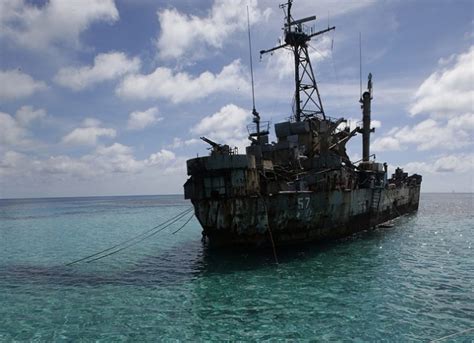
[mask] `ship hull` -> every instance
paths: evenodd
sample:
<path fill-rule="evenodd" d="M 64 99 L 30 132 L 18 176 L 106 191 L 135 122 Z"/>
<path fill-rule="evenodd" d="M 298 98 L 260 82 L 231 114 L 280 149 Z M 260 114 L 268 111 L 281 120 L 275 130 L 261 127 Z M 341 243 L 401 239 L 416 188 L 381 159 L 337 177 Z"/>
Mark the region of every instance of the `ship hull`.
<path fill-rule="evenodd" d="M 404 186 L 396 189 L 359 189 L 347 191 L 313 192 L 283 192 L 269 196 L 242 197 L 211 199 L 205 199 L 193 202 L 195 209 L 195 213 L 203 228 L 203 233 L 211 247 L 260 247 L 270 245 L 272 241 L 278 246 L 320 241 L 334 239 L 349 236 L 418 209 L 420 188 Z"/>

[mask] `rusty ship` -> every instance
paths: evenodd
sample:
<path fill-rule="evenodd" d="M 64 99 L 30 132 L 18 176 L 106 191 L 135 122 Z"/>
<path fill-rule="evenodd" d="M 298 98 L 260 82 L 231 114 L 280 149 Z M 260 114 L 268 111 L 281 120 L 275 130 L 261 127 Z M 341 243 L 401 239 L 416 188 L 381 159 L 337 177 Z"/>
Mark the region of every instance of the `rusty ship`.
<path fill-rule="evenodd" d="M 371 228 L 407 213 L 418 210 L 422 177 L 417 174 L 409 175 L 398 167 L 389 179 L 387 163 L 376 162 L 375 155 L 370 155 L 370 135 L 374 130 L 371 126 L 372 77 L 369 73 L 367 88 L 359 99 L 362 115 L 362 123 L 352 130 L 345 118 L 332 118 L 325 114 L 307 47 L 312 38 L 336 29 L 332 27 L 316 32 L 308 28 L 306 23 L 315 20 L 315 16 L 295 20 L 291 14 L 292 0 L 280 6 L 285 12 L 284 41 L 272 49 L 259 51 L 261 55 L 285 48 L 292 51 L 294 58 L 294 78 L 295 86 L 293 112 L 289 119 L 274 125 L 277 142 L 269 142 L 269 123 L 261 121 L 256 109 L 252 73 L 253 121 L 248 127 L 250 143 L 244 155 L 228 145 L 216 143 L 205 137 L 200 137 L 211 145 L 209 156 L 193 158 L 187 161 L 188 179 L 184 186 L 185 198 L 191 200 L 197 217 L 202 227 L 203 238 L 213 247 L 248 247 L 277 246 L 326 240 L 344 237 Z M 357 134 L 362 134 L 362 160 L 354 162 L 349 159 L 346 150 L 346 143 Z"/>

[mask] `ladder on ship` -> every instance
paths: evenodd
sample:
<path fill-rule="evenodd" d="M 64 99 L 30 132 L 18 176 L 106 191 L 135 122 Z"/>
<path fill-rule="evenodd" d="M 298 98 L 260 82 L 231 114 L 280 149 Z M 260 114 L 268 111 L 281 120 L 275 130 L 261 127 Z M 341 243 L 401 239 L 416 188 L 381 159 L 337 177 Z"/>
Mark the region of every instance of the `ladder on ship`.
<path fill-rule="evenodd" d="M 374 188 L 372 194 L 371 207 L 371 211 L 377 213 L 378 211 L 382 195 L 382 188 Z"/>

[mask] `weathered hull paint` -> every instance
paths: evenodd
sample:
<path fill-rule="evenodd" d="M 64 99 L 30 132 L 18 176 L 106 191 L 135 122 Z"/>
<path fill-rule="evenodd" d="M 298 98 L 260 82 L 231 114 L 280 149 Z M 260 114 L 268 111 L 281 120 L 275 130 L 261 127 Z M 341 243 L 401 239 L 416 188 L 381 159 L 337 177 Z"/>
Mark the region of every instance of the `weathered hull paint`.
<path fill-rule="evenodd" d="M 265 246 L 270 244 L 270 230 L 276 246 L 341 238 L 372 227 L 404 214 L 418 210 L 420 186 L 412 187 L 405 186 L 394 189 L 360 189 L 349 191 L 311 192 L 285 192 L 269 196 L 222 198 L 197 200 L 193 201 L 195 213 L 203 228 L 203 232 L 212 247 L 221 247 L 226 246 L 239 247 Z"/>

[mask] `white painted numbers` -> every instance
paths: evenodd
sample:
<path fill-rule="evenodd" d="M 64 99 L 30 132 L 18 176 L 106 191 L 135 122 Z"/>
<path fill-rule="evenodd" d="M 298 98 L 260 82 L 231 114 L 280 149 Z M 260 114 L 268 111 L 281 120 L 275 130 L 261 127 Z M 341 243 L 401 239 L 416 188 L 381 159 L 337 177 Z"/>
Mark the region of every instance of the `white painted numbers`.
<path fill-rule="evenodd" d="M 298 209 L 297 214 L 297 219 L 302 219 L 307 220 L 311 217 L 312 211 L 310 205 L 311 201 L 310 196 L 299 196 L 297 200 Z"/>
<path fill-rule="evenodd" d="M 310 198 L 309 196 L 305 196 L 303 197 L 299 197 L 298 200 L 298 210 L 305 210 L 309 208 L 310 202 Z"/>

